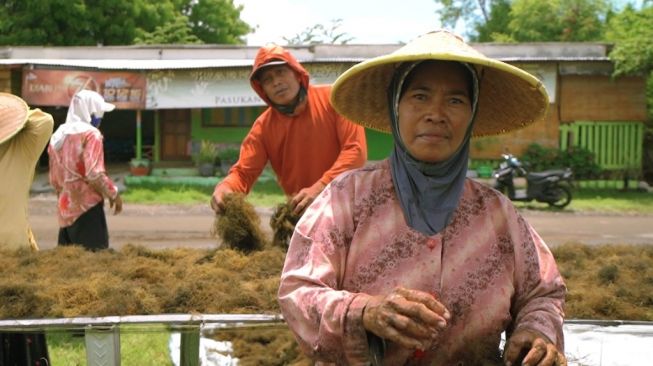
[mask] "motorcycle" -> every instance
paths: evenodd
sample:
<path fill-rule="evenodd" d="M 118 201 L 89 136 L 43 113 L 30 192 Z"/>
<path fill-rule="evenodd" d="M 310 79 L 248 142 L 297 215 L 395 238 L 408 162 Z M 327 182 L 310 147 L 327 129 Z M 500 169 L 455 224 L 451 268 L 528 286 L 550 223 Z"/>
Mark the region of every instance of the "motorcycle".
<path fill-rule="evenodd" d="M 517 158 L 511 154 L 502 154 L 503 161 L 500 164 L 499 168 L 492 173 L 495 180 L 494 188 L 505 194 L 513 201 L 530 201 L 535 200 L 539 202 L 548 203 L 550 207 L 562 208 L 566 207 L 572 200 L 571 188 L 573 176 L 573 171 L 569 168 L 536 172 L 529 172 Z M 514 178 L 520 176 L 526 178 L 526 189 L 515 189 Z"/>

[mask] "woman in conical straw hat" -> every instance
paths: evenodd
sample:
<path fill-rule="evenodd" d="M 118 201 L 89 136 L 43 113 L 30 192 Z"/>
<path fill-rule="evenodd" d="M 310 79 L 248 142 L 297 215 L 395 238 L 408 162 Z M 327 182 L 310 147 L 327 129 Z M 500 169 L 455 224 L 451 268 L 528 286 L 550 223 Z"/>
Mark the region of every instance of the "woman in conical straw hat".
<path fill-rule="evenodd" d="M 53 117 L 39 109 L 30 109 L 26 102 L 19 97 L 8 93 L 0 93 L 0 171 L 4 175 L 0 180 L 0 250 L 39 250 L 30 227 L 27 214 L 28 210 L 29 193 L 37 163 L 53 131 Z M 49 358 L 45 334 L 41 332 L 0 332 L 0 365 L 24 365 L 38 363 L 47 366 Z M 11 275 L 10 271 L 5 271 L 6 284 L 10 282 Z"/>
<path fill-rule="evenodd" d="M 565 286 L 549 248 L 507 199 L 497 191 L 466 178 L 470 138 L 474 135 L 498 134 L 518 128 L 543 118 L 549 101 L 541 83 L 533 76 L 513 66 L 485 57 L 451 33 L 439 30 L 419 37 L 391 54 L 367 60 L 349 69 L 335 81 L 331 97 L 334 108 L 354 122 L 394 135 L 394 149 L 388 159 L 339 176 L 320 194 L 297 224 L 285 262 L 278 294 L 282 312 L 304 352 L 321 364 L 450 365 L 490 365 L 495 364 L 566 365 L 562 327 Z M 508 337 L 503 353 L 499 345 L 504 331 Z"/>

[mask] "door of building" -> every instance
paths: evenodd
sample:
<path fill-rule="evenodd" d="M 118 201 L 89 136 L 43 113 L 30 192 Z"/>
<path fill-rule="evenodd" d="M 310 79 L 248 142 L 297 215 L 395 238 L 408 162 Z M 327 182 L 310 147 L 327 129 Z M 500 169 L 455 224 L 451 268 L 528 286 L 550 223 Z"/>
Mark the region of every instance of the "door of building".
<path fill-rule="evenodd" d="M 186 160 L 190 159 L 191 116 L 190 109 L 173 109 L 169 110 L 160 110 L 161 137 L 161 160 Z"/>

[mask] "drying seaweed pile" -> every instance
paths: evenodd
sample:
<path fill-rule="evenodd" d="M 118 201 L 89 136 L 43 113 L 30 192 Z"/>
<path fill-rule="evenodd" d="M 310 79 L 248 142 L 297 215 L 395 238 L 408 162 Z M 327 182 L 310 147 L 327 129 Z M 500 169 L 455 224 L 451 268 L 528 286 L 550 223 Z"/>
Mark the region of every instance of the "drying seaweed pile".
<path fill-rule="evenodd" d="M 260 218 L 257 214 L 255 209 L 250 203 L 246 201 L 245 195 L 241 193 L 226 194 L 223 200 L 224 204 L 224 213 L 216 216 L 213 229 L 212 234 L 222 239 L 225 247 L 247 253 L 254 251 L 262 250 L 266 245 L 265 237 L 260 228 Z"/>
<path fill-rule="evenodd" d="M 119 250 L 91 252 L 75 246 L 63 247 L 38 252 L 22 251 L 0 251 L 0 319 L 51 318 L 87 316 L 142 315 L 175 313 L 218 314 L 222 313 L 279 314 L 276 296 L 286 251 L 285 247 L 267 245 L 259 231 L 258 238 L 251 234 L 228 234 L 243 247 L 232 245 L 212 250 L 183 248 L 154 250 L 139 246 L 128 245 Z M 569 243 L 552 249 L 568 287 L 566 314 L 568 318 L 642 320 L 653 321 L 653 247 L 620 245 L 591 246 L 575 243 Z M 308 365 L 308 361 L 300 353 L 289 330 L 256 330 L 237 330 L 216 334 L 217 339 L 230 340 L 241 365 Z M 231 222 L 231 226 L 248 226 L 258 231 L 258 216 L 246 206 L 237 220 Z M 279 227 L 293 223 L 275 214 Z M 252 224 L 242 223 L 241 217 L 248 217 Z M 259 240 L 260 244 L 250 245 L 246 240 Z"/>
<path fill-rule="evenodd" d="M 270 219 L 270 225 L 273 230 L 273 236 L 272 245 L 287 250 L 289 246 L 290 239 L 293 233 L 295 226 L 300 217 L 293 214 L 289 202 L 278 205 Z"/>
<path fill-rule="evenodd" d="M 279 312 L 276 295 L 285 252 L 275 248 L 255 252 L 249 255 L 230 249 L 211 250 L 183 249 L 151 250 L 137 246 L 127 246 L 119 251 L 110 250 L 90 252 L 76 246 L 57 248 L 41 252 L 17 251 L 0 252 L 0 318 L 36 318 L 177 313 L 268 313 L 275 314 Z"/>

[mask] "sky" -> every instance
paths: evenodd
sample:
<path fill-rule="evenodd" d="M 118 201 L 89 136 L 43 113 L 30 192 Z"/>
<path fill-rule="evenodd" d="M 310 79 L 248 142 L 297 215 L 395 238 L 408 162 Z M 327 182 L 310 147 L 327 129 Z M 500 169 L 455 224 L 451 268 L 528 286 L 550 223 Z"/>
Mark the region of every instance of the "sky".
<path fill-rule="evenodd" d="M 248 46 L 259 46 L 272 42 L 283 45 L 288 43 L 282 37 L 291 38 L 318 23 L 328 27 L 332 25 L 334 19 L 343 19 L 338 30 L 354 38 L 348 44 L 390 44 L 405 43 L 418 36 L 441 27 L 439 17 L 436 13 L 437 7 L 435 0 L 234 0 L 234 4 L 245 6 L 240 17 L 251 26 L 256 28 L 255 32 L 246 36 Z M 608 0 L 620 8 L 630 2 L 641 8 L 642 0 Z M 460 23 L 454 31 L 466 39 L 464 24 Z"/>
<path fill-rule="evenodd" d="M 432 0 L 234 0 L 235 5 L 244 5 L 240 18 L 257 29 L 246 37 L 248 46 L 259 46 L 272 42 L 280 44 L 287 44 L 283 37 L 290 38 L 317 24 L 321 24 L 328 27 L 332 25 L 334 19 L 343 19 L 338 30 L 354 38 L 348 44 L 390 44 L 405 43 L 418 36 L 440 27 L 436 10 L 436 3 Z"/>

